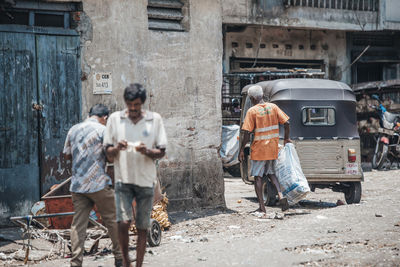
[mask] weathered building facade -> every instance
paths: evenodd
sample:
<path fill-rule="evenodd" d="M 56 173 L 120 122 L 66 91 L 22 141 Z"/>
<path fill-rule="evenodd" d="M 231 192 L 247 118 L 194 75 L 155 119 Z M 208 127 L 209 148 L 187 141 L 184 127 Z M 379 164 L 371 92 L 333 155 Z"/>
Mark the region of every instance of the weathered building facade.
<path fill-rule="evenodd" d="M 221 123 L 220 94 L 222 75 L 222 59 L 221 2 L 212 0 L 202 1 L 132 1 L 88 0 L 68 3 L 57 1 L 7 1 L 2 3 L 3 8 L 0 33 L 2 59 L 0 59 L 1 71 L 1 154 L 0 179 L 2 224 L 12 215 L 29 214 L 31 205 L 55 183 L 60 183 L 70 175 L 61 154 L 66 133 L 71 126 L 87 116 L 89 108 L 96 103 L 104 103 L 114 111 L 124 108 L 123 90 L 129 83 L 138 82 L 144 84 L 148 93 L 146 108 L 160 113 L 164 119 L 169 141 L 167 156 L 158 163 L 161 183 L 170 199 L 170 210 L 178 210 L 209 206 L 224 206 L 222 169 L 217 150 L 220 144 Z"/>
<path fill-rule="evenodd" d="M 369 96 L 374 93 L 378 93 L 389 111 L 400 112 L 400 63 L 400 2 L 392 0 L 303 0 L 240 0 L 236 1 L 222 0 L 224 32 L 224 51 L 223 64 L 224 74 L 222 92 L 223 108 L 223 124 L 239 123 L 239 113 L 231 112 L 231 107 L 243 87 L 247 84 L 265 80 L 289 77 L 321 77 L 344 82 L 353 86 L 359 102 L 358 122 L 361 142 L 362 162 L 370 162 L 374 153 L 379 124 L 377 114 L 366 103 L 370 104 Z"/>
<path fill-rule="evenodd" d="M 124 108 L 122 96 L 124 86 L 135 81 L 144 84 L 148 91 L 147 108 L 160 113 L 163 117 L 169 140 L 166 158 L 159 162 L 159 174 L 162 185 L 166 190 L 171 202 L 171 209 L 192 209 L 196 207 L 224 205 L 222 170 L 217 152 L 220 142 L 221 111 L 220 106 L 220 90 L 222 67 L 222 56 L 221 7 L 219 1 L 100 1 L 83 1 L 83 11 L 92 27 L 91 38 L 85 41 L 82 51 L 82 69 L 88 80 L 82 81 L 83 114 L 87 114 L 87 108 L 98 102 L 104 103 L 116 110 Z M 93 76 L 97 72 L 111 72 L 113 76 L 113 91 L 111 95 L 92 95 Z M 164 20 L 175 16 L 177 20 Z"/>
<path fill-rule="evenodd" d="M 224 53 L 223 64 L 225 77 L 224 84 L 223 99 L 227 105 L 230 101 L 229 96 L 235 98 L 243 86 L 260 80 L 278 78 L 268 72 L 274 69 L 283 70 L 279 74 L 285 77 L 285 73 L 289 74 L 296 70 L 309 69 L 314 73 L 319 70 L 325 78 L 337 80 L 350 84 L 375 80 L 392 79 L 399 76 L 399 65 L 400 51 L 398 47 L 399 37 L 400 18 L 399 13 L 400 7 L 398 1 L 358 0 L 241 0 L 236 1 L 222 0 L 222 10 L 224 29 Z M 230 122 L 230 118 L 225 118 Z"/>

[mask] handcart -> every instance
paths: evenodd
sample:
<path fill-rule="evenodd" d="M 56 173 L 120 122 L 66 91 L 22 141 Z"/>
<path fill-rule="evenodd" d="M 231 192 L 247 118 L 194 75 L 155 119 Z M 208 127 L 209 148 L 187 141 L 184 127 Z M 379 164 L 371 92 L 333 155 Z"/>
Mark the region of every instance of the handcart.
<path fill-rule="evenodd" d="M 32 226 L 44 229 L 46 228 L 55 229 L 68 229 L 71 227 L 72 219 L 74 214 L 73 209 L 72 198 L 69 192 L 70 178 L 56 186 L 41 198 L 45 204 L 45 213 L 41 214 L 12 217 L 9 219 L 14 223 L 27 229 Z M 148 243 L 150 247 L 158 246 L 161 242 L 161 234 L 164 227 L 171 225 L 163 213 L 162 216 L 155 210 L 153 205 L 152 217 L 147 238 Z M 92 213 L 89 219 L 89 222 L 99 227 L 105 231 L 102 237 L 108 233 L 107 228 L 101 224 L 101 217 L 96 208 L 96 206 L 94 206 Z M 162 200 L 165 206 L 168 202 L 165 196 L 160 194 L 159 186 L 155 188 L 156 194 L 155 192 L 154 204 L 160 203 Z M 46 224 L 39 220 L 47 217 L 48 223 Z M 163 218 L 163 228 L 160 223 L 156 218 Z M 133 214 L 135 214 L 135 200 L 132 204 Z M 135 228 L 133 220 L 131 229 Z M 164 223 L 166 219 L 168 223 Z M 91 251 L 94 247 L 92 245 Z"/>

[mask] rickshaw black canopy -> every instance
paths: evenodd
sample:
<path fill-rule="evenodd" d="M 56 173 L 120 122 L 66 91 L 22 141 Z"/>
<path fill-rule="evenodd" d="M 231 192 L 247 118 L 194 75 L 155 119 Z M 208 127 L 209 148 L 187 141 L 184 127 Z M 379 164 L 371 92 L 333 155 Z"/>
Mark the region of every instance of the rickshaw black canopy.
<path fill-rule="evenodd" d="M 357 127 L 356 112 L 356 98 L 351 88 L 344 83 L 330 80 L 318 79 L 278 79 L 280 80 L 266 81 L 256 83 L 263 88 L 265 100 L 277 104 L 290 118 L 291 129 L 290 134 L 291 138 L 295 139 L 300 137 L 306 139 L 321 137 L 322 139 L 343 138 L 359 138 Z M 334 110 L 334 124 L 330 125 L 308 125 L 304 121 L 304 109 L 311 110 L 320 108 Z M 242 89 L 242 95 L 247 94 L 248 88 L 253 85 L 248 85 Z M 281 130 L 281 138 L 284 134 Z"/>

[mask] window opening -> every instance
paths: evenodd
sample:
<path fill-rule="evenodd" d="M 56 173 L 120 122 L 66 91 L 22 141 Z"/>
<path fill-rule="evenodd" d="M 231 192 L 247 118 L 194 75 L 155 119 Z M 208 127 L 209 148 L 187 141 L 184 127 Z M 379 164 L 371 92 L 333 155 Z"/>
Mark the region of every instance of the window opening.
<path fill-rule="evenodd" d="M 184 23 L 187 11 L 186 10 L 184 1 L 176 0 L 148 0 L 147 13 L 148 11 L 148 28 L 152 30 L 175 31 L 185 31 L 186 29 Z"/>
<path fill-rule="evenodd" d="M 0 24 L 8 24 L 25 25 L 29 25 L 29 12 L 25 11 L 3 11 L 2 14 L 0 12 Z"/>
<path fill-rule="evenodd" d="M 82 9 L 81 3 L 44 3 L 46 2 L 33 3 L 29 1 L 18 1 L 14 6 L 2 6 L 0 3 L 0 25 L 20 25 L 42 27 L 54 27 L 68 29 L 76 28 L 77 23 L 71 23 L 70 18 L 74 17 L 73 14 Z"/>
<path fill-rule="evenodd" d="M 309 126 L 330 126 L 335 125 L 336 121 L 335 120 L 335 112 L 334 108 L 328 107 L 308 107 L 303 109 L 302 114 L 302 120 L 304 125 Z"/>
<path fill-rule="evenodd" d="M 64 27 L 64 14 L 51 14 L 39 13 L 35 13 L 34 16 L 34 24 L 35 26 L 50 27 Z"/>

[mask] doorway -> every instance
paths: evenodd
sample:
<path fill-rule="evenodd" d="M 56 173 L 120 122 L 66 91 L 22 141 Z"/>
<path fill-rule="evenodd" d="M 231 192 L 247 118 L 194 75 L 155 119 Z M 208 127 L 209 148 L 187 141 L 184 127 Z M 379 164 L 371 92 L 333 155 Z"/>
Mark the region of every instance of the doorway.
<path fill-rule="evenodd" d="M 66 164 L 62 157 L 62 150 L 67 132 L 72 125 L 80 121 L 81 117 L 80 47 L 79 35 L 60 35 L 31 33 L 27 31 L 17 32 L 0 31 L 0 40 L 0 148 L 0 225 L 9 224 L 8 217 L 13 216 L 30 214 L 31 207 L 53 184 L 58 183 L 69 176 L 69 172 L 66 168 Z"/>

